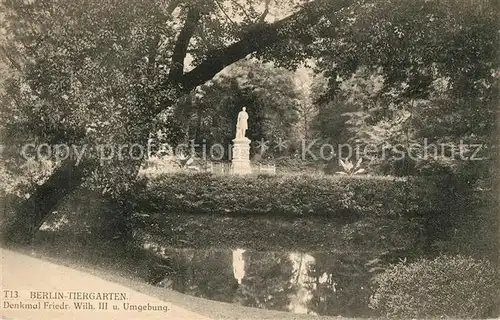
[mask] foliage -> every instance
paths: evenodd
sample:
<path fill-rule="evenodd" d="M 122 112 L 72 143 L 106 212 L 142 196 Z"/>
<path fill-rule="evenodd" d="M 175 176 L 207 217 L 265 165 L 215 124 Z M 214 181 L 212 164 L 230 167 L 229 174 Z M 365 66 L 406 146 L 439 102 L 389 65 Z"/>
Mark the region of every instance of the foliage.
<path fill-rule="evenodd" d="M 495 81 L 496 55 L 498 8 L 494 1 L 480 1 L 481 5 L 474 1 L 464 0 L 458 1 L 427 1 L 385 0 L 374 2 L 362 2 L 341 13 L 323 21 L 318 27 L 319 36 L 316 43 L 311 46 L 311 51 L 321 58 L 318 67 L 327 69 L 325 76 L 330 80 L 330 90 L 337 91 L 342 82 L 351 78 L 361 67 L 366 68 L 372 73 L 376 72 L 383 76 L 380 88 L 381 93 L 389 93 L 392 89 L 397 101 L 406 97 L 417 99 L 428 97 L 432 91 L 439 91 L 440 85 L 434 81 L 448 78 L 449 83 L 443 87 L 461 96 L 482 96 L 492 88 L 488 85 L 480 87 L 477 81 L 491 83 Z M 374 93 L 379 90 L 372 90 L 360 83 L 355 88 Z M 468 73 L 467 78 L 462 71 Z"/>
<path fill-rule="evenodd" d="M 163 111 L 168 112 L 191 91 L 211 78 L 225 67 L 266 46 L 266 41 L 257 43 L 252 40 L 256 33 L 273 38 L 286 38 L 290 27 L 296 19 L 292 17 L 280 24 L 272 24 L 280 18 L 286 18 L 278 7 L 286 3 L 290 8 L 285 15 L 299 15 L 305 4 L 302 0 L 268 1 L 264 7 L 259 1 L 220 1 L 202 0 L 143 1 L 115 0 L 104 4 L 98 1 L 69 2 L 60 0 L 40 1 L 7 0 L 1 3 L 2 13 L 2 55 L 11 67 L 6 73 L 3 67 L 0 73 L 9 75 L 1 87 L 2 129 L 2 140 L 18 147 L 27 142 L 39 143 L 89 145 L 84 155 L 94 161 L 100 156 L 95 147 L 101 144 L 128 145 L 134 143 L 145 144 L 157 121 L 156 116 Z M 91 166 L 92 178 L 89 184 L 105 190 L 114 189 L 121 184 L 126 188 L 137 172 L 138 164 L 126 151 L 121 161 L 109 161 L 99 167 Z M 166 128 L 170 132 L 184 119 L 173 119 Z M 242 47 L 238 52 L 228 51 L 228 45 L 237 43 Z M 268 93 L 254 99 L 280 96 Z"/>
<path fill-rule="evenodd" d="M 432 260 L 422 259 L 409 265 L 403 262 L 393 266 L 375 278 L 374 282 L 376 286 L 375 293 L 372 298 L 371 305 L 383 315 L 393 318 L 436 318 L 440 317 L 453 318 L 474 318 L 489 317 L 488 309 L 498 303 L 498 297 L 500 285 L 499 273 L 488 260 L 476 260 L 472 258 L 460 256 L 440 256 Z"/>
<path fill-rule="evenodd" d="M 143 96 L 157 86 L 165 71 L 158 71 L 152 75 L 144 58 L 148 55 L 156 33 L 173 36 L 174 28 L 167 22 L 168 18 L 156 1 L 136 3 L 124 1 L 116 1 L 104 4 L 91 1 L 76 4 L 72 4 L 61 1 L 33 2 L 8 1 L 2 4 L 7 16 L 5 27 L 9 32 L 4 52 L 17 70 L 8 82 L 2 99 L 6 120 L 3 124 L 6 143 L 19 149 L 26 143 L 75 145 L 81 148 L 86 145 L 85 159 L 96 159 L 99 155 L 97 145 L 112 143 L 120 145 L 130 141 L 143 143 L 144 130 L 148 131 L 148 121 L 144 122 L 159 103 L 167 98 L 168 93 L 157 92 L 154 100 Z M 126 180 L 133 174 L 135 163 L 131 160 L 123 167 L 110 162 L 94 171 L 96 177 L 105 172 L 107 179 Z M 104 182 L 94 178 L 95 186 L 109 187 L 109 180 Z M 157 52 L 159 57 L 165 52 Z"/>
<path fill-rule="evenodd" d="M 258 1 L 171 0 L 167 1 L 148 0 L 144 1 L 114 0 L 104 3 L 95 0 L 72 2 L 58 0 L 38 1 L 8 0 L 0 3 L 2 14 L 0 18 L 1 30 L 2 57 L 10 66 L 9 70 L 0 70 L 1 75 L 7 75 L 0 89 L 1 119 L 0 136 L 5 143 L 17 150 L 27 143 L 39 145 L 44 143 L 87 146 L 84 156 L 85 163 L 75 168 L 73 159 L 61 163 L 43 185 L 37 187 L 32 196 L 33 203 L 26 202 L 7 233 L 10 241 L 29 241 L 30 228 L 38 228 L 52 211 L 59 197 L 65 197 L 82 183 L 116 197 L 132 185 L 144 156 L 132 149 L 133 145 L 146 145 L 150 133 L 155 130 L 158 114 L 172 109 L 185 95 L 211 79 L 226 67 L 252 54 L 287 39 L 295 30 L 294 26 L 312 24 L 332 8 L 323 1 L 308 3 L 302 0 L 267 1 L 265 5 Z M 102 163 L 102 145 L 114 147 L 120 153 Z M 20 159 L 18 151 L 9 169 L 15 172 Z M 291 10 L 279 11 L 279 5 L 287 4 Z M 351 3 L 347 1 L 336 6 L 336 10 Z M 180 121 L 172 121 L 168 126 L 173 126 Z"/>
<path fill-rule="evenodd" d="M 352 221 L 362 216 L 384 216 L 395 217 L 407 214 L 407 207 L 417 211 L 428 209 L 419 206 L 417 192 L 422 186 L 417 183 L 363 176 L 359 178 L 339 176 L 330 177 L 290 176 L 250 176 L 246 177 L 180 173 L 160 176 L 147 182 L 139 183 L 133 193 L 135 206 L 142 209 L 149 208 L 154 211 L 169 214 L 181 212 L 190 213 L 232 215 L 263 215 L 295 217 L 325 216 L 342 221 Z M 417 202 L 416 204 L 405 203 L 409 198 Z"/>
<path fill-rule="evenodd" d="M 321 136 L 331 138 L 333 129 L 340 133 L 338 139 L 349 139 L 350 143 L 378 145 L 387 149 L 380 164 L 402 165 L 395 158 L 402 154 L 411 154 L 416 161 L 404 161 L 403 169 L 391 168 L 392 172 L 397 171 L 404 175 L 416 174 L 417 170 L 411 171 L 409 167 L 426 168 L 436 162 L 452 168 L 461 160 L 444 154 L 426 156 L 426 146 L 422 146 L 425 138 L 431 144 L 448 144 L 448 150 L 457 150 L 459 142 L 470 143 L 481 143 L 485 146 L 480 153 L 481 158 L 493 154 L 492 146 L 494 142 L 492 132 L 495 126 L 496 104 L 498 95 L 499 63 L 497 52 L 499 41 L 498 25 L 499 7 L 495 1 L 434 1 L 385 0 L 374 2 L 361 2 L 322 21 L 316 27 L 316 40 L 307 48 L 317 59 L 317 68 L 328 81 L 328 86 L 317 101 L 319 111 L 315 126 Z M 333 128 L 325 122 L 325 118 L 338 125 Z M 341 133 L 346 127 L 350 133 Z M 415 142 L 419 147 L 410 147 Z"/>
<path fill-rule="evenodd" d="M 349 158 L 344 161 L 341 159 L 339 159 L 341 165 L 344 171 L 338 172 L 338 174 L 345 175 L 354 175 L 363 173 L 366 169 L 361 168 L 361 166 L 363 158 L 359 158 L 354 165 Z"/>
<path fill-rule="evenodd" d="M 15 195 L 19 197 L 24 197 L 29 196 L 32 191 L 39 185 L 43 183 L 50 175 L 57 164 L 51 161 L 45 160 L 37 160 L 32 158 L 20 164 L 15 173 L 8 169 L 4 159 L 0 159 L 1 166 L 0 167 L 0 192 L 2 193 Z"/>

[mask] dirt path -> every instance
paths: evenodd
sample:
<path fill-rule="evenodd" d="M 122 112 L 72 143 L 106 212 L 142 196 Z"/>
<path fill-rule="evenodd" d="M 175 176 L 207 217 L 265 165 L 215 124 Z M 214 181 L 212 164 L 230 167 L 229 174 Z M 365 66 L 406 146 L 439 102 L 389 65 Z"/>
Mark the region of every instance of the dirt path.
<path fill-rule="evenodd" d="M 35 319 L 39 320 L 48 319 L 97 319 L 101 320 L 134 319 L 191 319 L 208 320 L 209 318 L 183 308 L 179 306 L 139 292 L 118 284 L 104 280 L 91 274 L 27 256 L 1 248 L 1 276 L 1 308 L 0 314 L 3 319 L 20 319 L 24 320 Z M 99 310 L 99 302 L 107 302 L 107 310 Z M 150 310 L 153 308 L 165 307 L 169 310 Z M 77 306 L 85 307 L 85 310 L 77 310 Z M 138 311 L 139 306 L 148 310 Z M 113 310 L 114 304 L 120 310 Z M 13 290 L 10 293 L 4 290 Z M 136 310 L 131 310 L 134 305 Z M 99 298 L 98 293 L 102 293 Z M 54 309 L 59 307 L 64 309 Z M 33 309 L 25 309 L 29 307 Z"/>

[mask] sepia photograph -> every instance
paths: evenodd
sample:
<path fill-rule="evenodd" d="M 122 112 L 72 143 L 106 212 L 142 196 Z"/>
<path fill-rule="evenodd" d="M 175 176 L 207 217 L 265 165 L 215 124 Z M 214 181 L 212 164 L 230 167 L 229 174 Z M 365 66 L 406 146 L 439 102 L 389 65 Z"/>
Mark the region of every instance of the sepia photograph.
<path fill-rule="evenodd" d="M 500 319 L 500 0 L 0 0 L 0 320 L 151 320 L 156 319 L 233 320 L 281 320 Z"/>

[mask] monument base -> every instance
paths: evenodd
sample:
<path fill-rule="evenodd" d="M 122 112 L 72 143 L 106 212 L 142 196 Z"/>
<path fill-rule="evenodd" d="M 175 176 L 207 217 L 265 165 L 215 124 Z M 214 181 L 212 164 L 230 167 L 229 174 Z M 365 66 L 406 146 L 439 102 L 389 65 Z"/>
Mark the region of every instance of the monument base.
<path fill-rule="evenodd" d="M 232 154 L 232 161 L 231 170 L 233 174 L 250 174 L 252 171 L 250 161 L 250 146 L 251 140 L 245 137 L 243 138 L 233 139 Z"/>

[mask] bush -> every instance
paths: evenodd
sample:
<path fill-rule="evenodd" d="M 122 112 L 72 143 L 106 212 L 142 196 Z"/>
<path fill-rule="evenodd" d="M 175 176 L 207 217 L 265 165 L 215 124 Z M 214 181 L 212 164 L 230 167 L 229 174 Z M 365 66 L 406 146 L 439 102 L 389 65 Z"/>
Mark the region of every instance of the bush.
<path fill-rule="evenodd" d="M 315 177 L 299 175 L 295 176 L 222 176 L 206 174 L 192 174 L 180 173 L 161 176 L 148 181 L 145 185 L 140 183 L 133 192 L 135 205 L 143 210 L 175 214 L 180 213 L 236 215 L 280 215 L 290 217 L 300 217 L 323 216 L 340 219 L 347 222 L 356 220 L 364 216 L 389 216 L 396 217 L 404 214 L 407 207 L 408 193 L 416 191 L 412 183 L 388 179 L 345 177 Z"/>
<path fill-rule="evenodd" d="M 488 316 L 488 311 L 498 302 L 499 282 L 498 272 L 488 260 L 476 260 L 470 257 L 456 256 L 440 256 L 433 260 L 423 259 L 412 264 L 401 263 L 394 265 L 374 278 L 375 289 L 370 303 L 371 307 L 379 311 L 382 315 L 393 318 L 432 318 L 439 317 L 476 318 Z"/>

